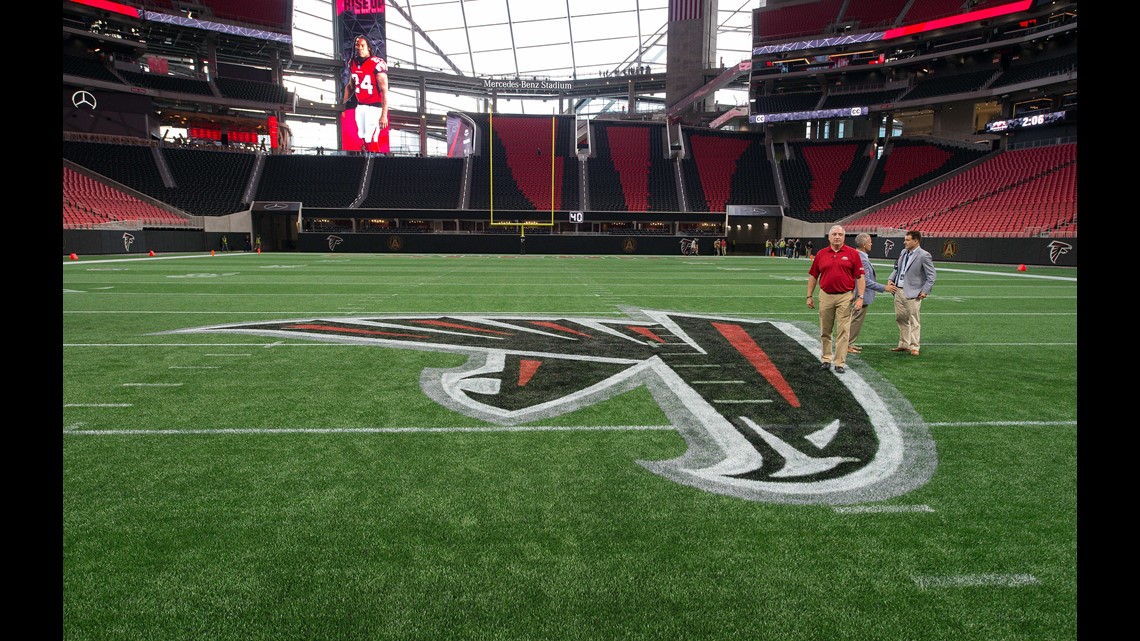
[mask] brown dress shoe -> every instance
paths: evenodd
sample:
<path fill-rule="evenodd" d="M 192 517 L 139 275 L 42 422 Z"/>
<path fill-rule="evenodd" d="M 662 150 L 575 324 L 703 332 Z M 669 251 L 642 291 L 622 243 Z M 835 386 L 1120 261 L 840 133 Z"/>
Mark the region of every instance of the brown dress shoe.
<path fill-rule="evenodd" d="M 889 351 L 894 352 L 904 352 L 909 351 L 908 348 L 904 347 L 895 347 L 897 348 L 893 348 Z"/>

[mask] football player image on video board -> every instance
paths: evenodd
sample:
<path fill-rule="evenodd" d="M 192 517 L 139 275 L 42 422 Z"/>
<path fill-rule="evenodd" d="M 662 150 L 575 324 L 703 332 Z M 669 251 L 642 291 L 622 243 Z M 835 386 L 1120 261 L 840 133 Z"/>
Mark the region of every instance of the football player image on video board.
<path fill-rule="evenodd" d="M 342 149 L 346 151 L 361 151 L 373 153 L 389 153 L 389 100 L 386 53 L 384 0 L 337 0 L 337 8 L 340 24 L 341 52 L 345 61 L 343 102 L 344 110 L 341 115 Z"/>

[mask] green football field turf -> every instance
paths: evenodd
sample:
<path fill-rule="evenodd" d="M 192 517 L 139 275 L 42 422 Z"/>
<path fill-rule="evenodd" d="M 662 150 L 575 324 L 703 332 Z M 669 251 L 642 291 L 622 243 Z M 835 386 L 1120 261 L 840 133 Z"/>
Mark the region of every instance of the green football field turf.
<path fill-rule="evenodd" d="M 898 337 L 890 297 L 881 294 L 871 308 L 847 375 L 819 371 L 817 312 L 804 306 L 808 261 L 765 257 L 641 257 L 220 253 L 153 257 L 85 257 L 63 263 L 62 618 L 64 639 L 327 640 L 356 639 L 1060 640 L 1077 638 L 1077 286 L 1075 269 L 938 263 L 938 282 L 922 309 L 922 356 L 891 353 Z M 731 465 L 717 456 L 722 451 L 746 452 Z M 891 265 L 875 260 L 884 282 Z"/>

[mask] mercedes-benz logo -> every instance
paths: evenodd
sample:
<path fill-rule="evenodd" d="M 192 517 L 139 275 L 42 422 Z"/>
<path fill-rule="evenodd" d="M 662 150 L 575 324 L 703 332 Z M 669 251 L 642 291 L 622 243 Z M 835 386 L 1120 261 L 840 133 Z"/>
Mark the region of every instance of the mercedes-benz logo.
<path fill-rule="evenodd" d="M 97 107 L 97 101 L 93 94 L 85 90 L 81 90 L 74 92 L 71 98 L 74 107 L 86 107 L 93 110 Z"/>
<path fill-rule="evenodd" d="M 281 203 L 269 203 L 264 206 L 264 210 L 270 210 L 287 209 L 289 205 Z"/>

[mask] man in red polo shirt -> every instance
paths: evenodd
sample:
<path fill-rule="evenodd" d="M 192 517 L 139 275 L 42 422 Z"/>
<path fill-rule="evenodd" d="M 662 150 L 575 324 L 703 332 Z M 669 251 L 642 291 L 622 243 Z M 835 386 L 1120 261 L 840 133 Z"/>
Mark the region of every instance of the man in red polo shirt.
<path fill-rule="evenodd" d="M 854 309 L 861 309 L 866 283 L 861 259 L 856 249 L 844 244 L 845 229 L 835 224 L 828 233 L 829 246 L 817 252 L 810 267 L 807 294 L 807 307 L 814 308 L 813 294 L 818 281 L 820 288 L 819 316 L 822 357 L 821 370 L 829 369 L 834 361 L 834 371 L 838 374 L 845 374 L 845 361 L 848 349 L 848 338 L 852 309 L 852 300 L 854 291 Z M 832 336 L 835 332 L 834 357 L 832 346 Z"/>

